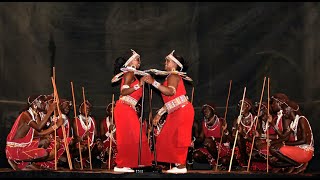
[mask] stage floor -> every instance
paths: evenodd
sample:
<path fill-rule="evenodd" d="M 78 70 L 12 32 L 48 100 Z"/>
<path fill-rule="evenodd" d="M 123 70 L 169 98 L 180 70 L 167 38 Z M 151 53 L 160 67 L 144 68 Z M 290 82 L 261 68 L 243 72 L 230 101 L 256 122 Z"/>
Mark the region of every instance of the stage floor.
<path fill-rule="evenodd" d="M 107 170 L 94 170 L 90 171 L 84 170 L 73 170 L 71 171 L 66 169 L 54 171 L 39 170 L 21 171 L 15 171 L 8 168 L 4 168 L 0 170 L 0 178 L 10 178 L 14 177 L 29 178 L 94 178 L 155 178 L 214 178 L 251 178 L 261 178 L 265 177 L 274 178 L 278 177 L 281 178 L 308 178 L 319 177 L 320 173 L 316 173 L 292 174 L 278 174 L 262 172 L 233 171 L 229 172 L 225 171 L 220 171 L 216 172 L 211 170 L 190 170 L 185 174 L 173 174 L 154 172 L 147 172 L 137 171 L 134 173 L 119 173 Z"/>

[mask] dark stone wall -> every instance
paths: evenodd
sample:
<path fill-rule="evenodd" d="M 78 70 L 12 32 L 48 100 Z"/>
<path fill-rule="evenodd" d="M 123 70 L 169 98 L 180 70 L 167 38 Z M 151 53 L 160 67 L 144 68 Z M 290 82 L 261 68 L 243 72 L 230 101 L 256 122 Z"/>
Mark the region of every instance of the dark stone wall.
<path fill-rule="evenodd" d="M 113 65 L 115 58 L 123 55 L 132 48 L 141 55 L 142 69 L 155 68 L 162 69 L 164 65 L 164 57 L 174 49 L 189 61 L 188 75 L 194 79 L 193 84 L 187 84 L 188 94 L 191 98 L 192 85 L 195 87 L 194 104 L 196 111 L 196 119 L 199 121 L 201 105 L 212 101 L 218 106 L 219 112 L 223 116 L 228 90 L 229 80 L 233 80 L 227 119 L 229 123 L 239 112 L 235 108 L 243 92 L 243 88 L 247 86 L 247 96 L 255 101 L 259 100 L 264 76 L 270 77 L 270 93 L 283 92 L 300 104 L 303 112 L 309 119 L 313 129 L 316 142 L 316 152 L 312 163 L 319 161 L 318 138 L 319 95 L 319 51 L 319 7 L 319 3 L 282 3 L 278 2 L 226 3 L 190 2 L 186 3 L 168 2 L 148 2 L 144 3 L 112 2 L 91 3 L 87 2 L 67 3 L 38 2 L 38 3 L 7 2 L 0 5 L 0 113 L 1 147 L 5 148 L 5 139 L 15 119 L 30 94 L 49 94 L 53 91 L 50 78 L 53 64 L 56 68 L 57 87 L 60 97 L 72 99 L 70 81 L 74 82 L 77 105 L 82 101 L 82 91 L 81 86 L 85 88 L 86 98 L 94 104 L 93 113 L 98 121 L 103 118 L 105 106 L 111 101 L 112 94 L 119 96 L 119 85 L 112 86 L 110 82 L 113 75 Z M 163 104 L 157 92 L 153 100 L 154 111 Z M 4 150 L 0 153 L 1 166 L 7 167 Z M 314 165 L 309 165 L 310 170 L 320 169 Z M 267 99 L 267 90 L 263 99 Z M 149 101 L 146 95 L 145 102 Z"/>

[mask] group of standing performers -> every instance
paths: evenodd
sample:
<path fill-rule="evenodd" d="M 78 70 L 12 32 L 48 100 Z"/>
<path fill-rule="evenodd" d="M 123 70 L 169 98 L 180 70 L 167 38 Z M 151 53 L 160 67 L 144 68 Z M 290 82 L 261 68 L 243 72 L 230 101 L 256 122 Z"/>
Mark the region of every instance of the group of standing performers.
<path fill-rule="evenodd" d="M 144 167 L 156 166 L 162 163 L 169 164 L 166 168 L 166 173 L 186 173 L 188 169 L 192 169 L 193 162 L 202 163 L 208 163 L 212 167 L 220 170 L 227 169 L 229 165 L 236 169 L 243 169 L 249 166 L 250 170 L 271 170 L 275 172 L 284 172 L 301 173 L 307 168 L 308 162 L 312 159 L 314 150 L 313 134 L 308 120 L 300 111 L 298 104 L 288 98 L 285 94 L 277 93 L 272 96 L 270 102 L 254 103 L 248 98 L 240 99 L 238 106 L 241 113 L 228 128 L 226 118 L 220 117 L 214 104 L 208 102 L 202 106 L 203 120 L 194 120 L 194 108 L 187 95 L 184 80 L 193 81 L 186 75 L 187 65 L 183 57 L 172 52 L 164 58 L 165 62 L 165 71 L 153 69 L 143 71 L 139 70 L 141 62 L 140 55 L 132 49 L 128 58 L 120 57 L 116 59 L 112 83 L 120 81 L 120 95 L 118 100 L 109 104 L 106 109 L 106 117 L 100 121 L 100 133 L 97 132 L 97 125 L 95 120 L 91 115 L 92 105 L 87 101 L 82 102 L 79 107 L 79 115 L 71 121 L 67 117 L 73 102 L 64 99 L 57 100 L 51 95 L 41 95 L 28 97 L 28 108 L 19 115 L 7 137 L 6 153 L 9 164 L 16 170 L 44 168 L 53 169 L 58 162 L 59 166 L 66 165 L 69 158 L 66 152 L 70 150 L 70 156 L 74 168 L 92 167 L 92 161 L 98 159 L 101 163 L 100 168 L 112 167 L 115 172 L 135 172 L 134 169 Z M 151 113 L 149 124 L 143 118 L 143 102 L 145 94 L 145 84 L 161 93 L 164 104 L 154 115 Z M 165 81 L 161 84 L 154 78 L 158 76 L 166 76 Z M 151 130 L 153 132 L 152 136 L 148 136 Z M 137 102 L 141 102 L 142 106 Z"/>

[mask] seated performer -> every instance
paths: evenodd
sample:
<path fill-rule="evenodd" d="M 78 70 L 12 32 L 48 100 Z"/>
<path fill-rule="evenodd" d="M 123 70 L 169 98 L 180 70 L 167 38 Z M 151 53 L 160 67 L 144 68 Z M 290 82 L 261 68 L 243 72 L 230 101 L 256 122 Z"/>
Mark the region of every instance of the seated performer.
<path fill-rule="evenodd" d="M 261 103 L 260 111 L 255 134 L 255 143 L 252 152 L 252 166 L 255 166 L 257 170 L 265 171 L 267 167 L 267 158 L 271 158 L 270 154 L 270 150 L 268 153 L 268 149 L 270 145 L 270 141 L 277 140 L 280 134 L 281 136 L 282 132 L 282 122 L 281 117 L 272 119 L 272 115 L 268 114 L 268 109 L 266 101 Z M 257 115 L 258 113 L 259 103 L 255 102 L 255 109 Z M 276 122 L 278 123 L 274 123 L 274 121 Z M 271 168 L 269 165 L 269 169 Z M 268 141 L 269 143 L 266 142 Z"/>
<path fill-rule="evenodd" d="M 244 98 L 243 107 L 240 117 L 236 118 L 233 123 L 232 132 L 232 136 L 234 140 L 236 134 L 236 130 L 238 130 L 237 144 L 238 148 L 236 152 L 235 150 L 235 155 L 236 159 L 238 159 L 240 166 L 244 167 L 248 165 L 249 153 L 250 155 L 251 148 L 251 144 L 253 136 L 254 128 L 255 117 L 252 113 L 252 109 L 253 105 L 251 100 L 247 98 Z M 241 108 L 242 100 L 240 100 L 238 104 L 238 108 L 240 109 Z M 238 118 L 240 118 L 239 121 L 239 125 L 238 122 Z"/>
<path fill-rule="evenodd" d="M 66 144 L 71 146 L 71 143 L 73 143 L 73 133 L 71 128 L 70 127 L 70 120 L 68 117 L 70 111 L 71 105 L 72 107 L 72 102 L 65 99 L 61 99 L 60 102 L 60 108 L 63 120 L 64 120 L 64 122 L 63 124 L 65 128 Z M 63 134 L 62 125 L 61 127 L 57 129 L 57 135 L 62 141 L 61 146 L 58 151 L 62 151 L 64 152 L 60 158 L 59 159 L 60 164 L 59 165 L 66 167 L 67 165 L 67 157 L 65 149 L 65 144 L 63 143 L 65 140 Z"/>
<path fill-rule="evenodd" d="M 83 165 L 84 167 L 88 167 L 88 163 L 90 163 L 89 154 L 89 152 L 91 155 L 91 151 L 94 144 L 95 136 L 97 136 L 96 124 L 95 120 L 91 115 L 91 111 L 92 107 L 91 103 L 88 100 L 84 103 L 87 105 L 84 105 L 83 101 L 80 105 L 79 109 L 79 113 L 80 113 L 76 119 L 75 119 L 73 124 L 74 128 L 74 135 L 77 142 L 80 142 L 81 152 Z M 80 162 L 79 151 L 78 146 L 75 145 L 75 146 L 72 152 L 74 159 L 75 168 L 79 168 Z M 90 145 L 90 152 L 89 151 L 89 147 Z M 86 117 L 87 114 L 87 119 Z M 88 145 L 89 142 L 89 146 Z"/>
<path fill-rule="evenodd" d="M 286 122 L 287 120 L 291 122 L 288 129 L 285 134 L 287 138 L 283 139 L 283 141 L 279 143 L 275 143 L 271 144 L 270 148 L 270 152 L 273 156 L 277 158 L 277 161 L 270 161 L 270 164 L 275 167 L 281 168 L 286 167 L 290 167 L 289 172 L 296 173 L 300 173 L 304 171 L 307 167 L 308 163 L 312 158 L 314 154 L 314 142 L 312 130 L 308 120 L 305 116 L 301 116 L 300 113 L 298 104 L 291 100 L 286 103 L 282 103 L 282 107 L 284 111 L 283 116 Z"/>
<path fill-rule="evenodd" d="M 11 165 L 14 170 L 23 170 L 29 167 L 33 169 L 38 168 L 35 164 L 35 162 L 45 162 L 54 159 L 54 151 L 50 151 L 53 149 L 47 149 L 39 147 L 39 138 L 34 138 L 35 132 L 38 132 L 38 136 L 45 136 L 55 131 L 63 122 L 62 118 L 58 119 L 57 124 L 50 126 L 47 130 L 42 130 L 48 121 L 51 114 L 56 108 L 56 104 L 55 102 L 51 104 L 44 119 L 41 122 L 39 112 L 45 111 L 46 103 L 46 95 L 36 95 L 28 98 L 28 102 L 29 108 L 21 113 L 18 117 L 13 125 L 11 130 L 7 137 L 6 150 L 6 156 L 10 165 Z M 51 141 L 50 145 L 54 146 L 55 143 L 59 148 L 59 143 L 57 142 Z"/>
<path fill-rule="evenodd" d="M 216 162 L 218 155 L 220 140 L 222 138 L 222 143 L 220 147 L 219 161 L 222 166 L 228 166 L 230 161 L 231 152 L 229 139 L 226 137 L 229 135 L 229 131 L 225 129 L 227 127 L 223 119 L 218 116 L 214 105 L 210 104 L 206 104 L 202 106 L 202 111 L 204 119 L 201 123 L 200 134 L 196 138 L 195 143 L 196 145 L 201 144 L 200 148 L 195 149 L 193 155 L 194 161 L 199 163 L 208 162 L 212 167 L 216 165 Z M 221 136 L 222 131 L 224 132 L 222 137 Z"/>
<path fill-rule="evenodd" d="M 111 164 L 110 162 L 111 168 L 114 168 L 116 165 L 115 160 L 117 151 L 116 146 L 116 130 L 114 122 L 114 118 L 112 122 L 112 103 L 109 103 L 106 109 L 106 117 L 101 121 L 100 128 L 100 136 L 103 143 L 103 147 L 101 152 L 100 159 L 102 162 L 102 168 L 107 168 L 108 166 L 109 151 L 110 145 L 110 139 L 111 141 Z"/>

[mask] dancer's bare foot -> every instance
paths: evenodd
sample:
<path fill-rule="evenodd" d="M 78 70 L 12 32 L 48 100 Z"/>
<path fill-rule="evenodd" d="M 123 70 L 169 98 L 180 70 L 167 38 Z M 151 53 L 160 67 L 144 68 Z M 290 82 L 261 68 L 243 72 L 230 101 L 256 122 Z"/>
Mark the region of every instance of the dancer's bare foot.
<path fill-rule="evenodd" d="M 272 173 L 279 173 L 281 169 L 282 168 L 277 168 L 273 167 L 272 169 Z"/>
<path fill-rule="evenodd" d="M 295 169 L 295 167 L 289 167 L 286 169 L 286 173 L 292 173 Z"/>
<path fill-rule="evenodd" d="M 295 174 L 303 173 L 306 169 L 308 164 L 309 163 L 303 163 L 305 164 L 301 164 L 298 168 L 297 166 L 292 173 Z"/>
<path fill-rule="evenodd" d="M 40 166 L 35 164 L 36 163 L 30 163 L 23 169 L 21 170 L 41 170 L 41 167 Z"/>
<path fill-rule="evenodd" d="M 8 162 L 10 165 L 15 171 L 20 170 L 18 167 L 18 165 L 12 160 L 8 159 Z"/>

